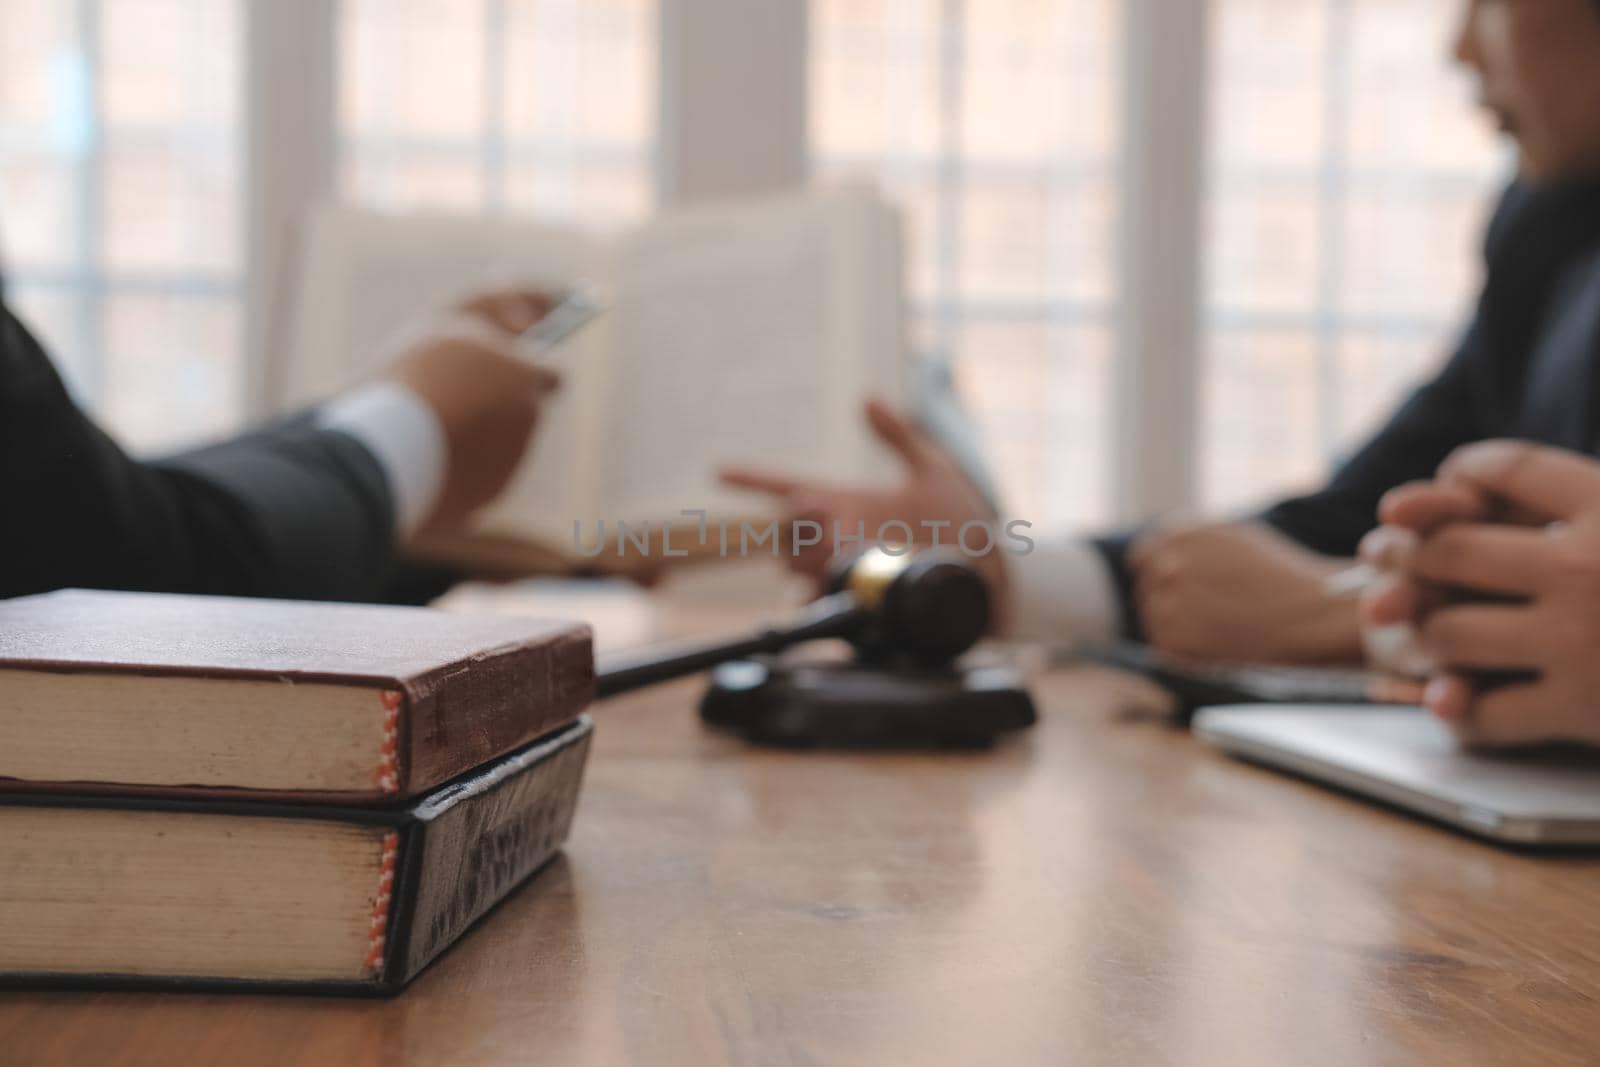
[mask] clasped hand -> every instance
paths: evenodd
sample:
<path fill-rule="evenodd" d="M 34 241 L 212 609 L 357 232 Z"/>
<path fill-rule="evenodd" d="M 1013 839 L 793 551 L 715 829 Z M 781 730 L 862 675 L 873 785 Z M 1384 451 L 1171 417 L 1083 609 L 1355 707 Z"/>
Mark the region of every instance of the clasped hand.
<path fill-rule="evenodd" d="M 1409 624 L 1432 667 L 1429 678 L 1386 685 L 1381 696 L 1421 701 L 1467 745 L 1495 747 L 1566 741 L 1600 744 L 1600 462 L 1571 452 L 1519 442 L 1492 441 L 1461 448 L 1444 463 L 1434 480 L 1396 488 L 1383 499 L 1378 516 L 1383 524 L 1363 541 L 1361 557 L 1386 573 L 1363 597 L 1363 615 L 1371 626 Z"/>

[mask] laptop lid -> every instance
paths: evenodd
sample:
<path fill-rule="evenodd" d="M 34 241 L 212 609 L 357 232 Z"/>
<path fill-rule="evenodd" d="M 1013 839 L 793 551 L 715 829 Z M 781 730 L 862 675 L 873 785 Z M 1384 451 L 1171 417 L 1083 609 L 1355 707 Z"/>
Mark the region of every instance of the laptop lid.
<path fill-rule="evenodd" d="M 1203 708 L 1194 721 L 1195 734 L 1235 755 L 1364 795 L 1497 841 L 1546 845 L 1600 845 L 1600 752 L 1575 748 L 1545 749 L 1513 753 L 1476 753 L 1460 749 L 1446 728 L 1420 707 L 1333 705 L 1253 705 Z"/>

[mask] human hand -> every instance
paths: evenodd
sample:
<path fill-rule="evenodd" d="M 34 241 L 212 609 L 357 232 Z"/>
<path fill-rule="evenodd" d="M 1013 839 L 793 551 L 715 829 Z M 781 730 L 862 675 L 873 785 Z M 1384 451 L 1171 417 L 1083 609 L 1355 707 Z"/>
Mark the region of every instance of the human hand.
<path fill-rule="evenodd" d="M 519 288 L 481 294 L 428 324 L 422 333 L 407 338 L 383 376 L 409 388 L 434 410 L 444 433 L 448 453 L 444 485 L 423 529 L 434 531 L 460 527 L 471 514 L 502 492 L 523 457 L 535 429 L 543 401 L 560 383 L 557 375 L 520 357 L 513 347 L 518 336 L 549 310 L 553 301 L 542 293 Z"/>
<path fill-rule="evenodd" d="M 943 523 L 936 529 L 941 544 L 953 545 L 963 524 L 970 521 L 993 522 L 996 516 L 954 457 L 917 424 L 878 399 L 867 403 L 864 413 L 876 438 L 898 456 L 904 476 L 897 486 L 877 488 L 843 485 L 802 478 L 776 471 L 735 466 L 724 468 L 719 475 L 726 486 L 765 492 L 776 499 L 785 512 L 786 521 L 813 521 L 826 532 L 818 545 L 804 547 L 790 557 L 793 569 L 820 579 L 826 574 L 831 559 L 834 522 L 842 532 L 853 535 L 860 525 L 869 543 L 887 522 L 908 524 L 917 543 L 929 545 L 936 532 L 923 523 Z M 999 551 L 991 551 L 970 560 L 987 579 L 996 602 L 996 619 L 1003 619 L 1008 579 Z"/>
<path fill-rule="evenodd" d="M 1380 576 L 1362 591 L 1361 629 L 1369 663 L 1377 672 L 1368 690 L 1372 700 L 1388 703 L 1423 703 L 1427 679 L 1437 673 L 1437 666 L 1418 638 L 1417 621 L 1435 607 L 1473 597 L 1426 580 L 1405 569 L 1420 539 L 1451 522 L 1487 520 L 1493 505 L 1482 494 L 1466 487 L 1435 481 L 1417 481 L 1390 491 L 1380 503 L 1379 518 L 1383 523 L 1364 537 L 1357 555 Z"/>
<path fill-rule="evenodd" d="M 1405 486 L 1386 496 L 1379 514 L 1392 534 L 1370 536 L 1363 557 L 1392 573 L 1364 596 L 1363 613 L 1377 625 L 1413 620 L 1422 646 L 1440 667 L 1419 694 L 1423 703 L 1466 744 L 1490 747 L 1568 740 L 1600 745 L 1600 462 L 1575 453 L 1521 442 L 1493 441 L 1458 449 L 1442 466 L 1436 482 Z M 1485 674 L 1514 680 L 1485 686 Z M 1449 599 L 1447 593 L 1471 595 L 1471 600 Z"/>
<path fill-rule="evenodd" d="M 1360 658 L 1359 616 L 1354 601 L 1327 593 L 1326 578 L 1340 569 L 1343 561 L 1313 553 L 1256 521 L 1173 525 L 1141 536 L 1129 554 L 1140 616 L 1148 642 L 1160 650 L 1188 658 L 1231 661 L 1318 663 L 1351 661 Z"/>

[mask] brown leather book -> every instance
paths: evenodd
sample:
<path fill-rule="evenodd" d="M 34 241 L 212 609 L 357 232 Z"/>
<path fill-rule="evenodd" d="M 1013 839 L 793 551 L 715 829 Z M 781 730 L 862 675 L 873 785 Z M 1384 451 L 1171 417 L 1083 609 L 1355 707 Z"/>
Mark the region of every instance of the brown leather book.
<path fill-rule="evenodd" d="M 32 793 L 0 795 L 0 985 L 198 987 L 387 993 L 398 990 L 561 848 L 573 819 L 592 726 L 580 720 L 404 807 L 385 809 Z"/>
<path fill-rule="evenodd" d="M 506 617 L 460 615 L 415 608 L 69 590 L 0 603 L 0 790 L 207 796 L 250 790 L 251 799 L 340 804 L 398 804 L 575 720 L 594 696 L 592 633 L 582 624 Z"/>

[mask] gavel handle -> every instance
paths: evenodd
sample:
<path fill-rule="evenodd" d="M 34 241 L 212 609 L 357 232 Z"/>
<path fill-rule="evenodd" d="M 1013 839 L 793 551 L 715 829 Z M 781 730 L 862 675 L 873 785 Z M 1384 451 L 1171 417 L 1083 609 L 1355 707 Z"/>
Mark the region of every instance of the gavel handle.
<path fill-rule="evenodd" d="M 809 604 L 799 619 L 784 625 L 770 625 L 748 637 L 663 646 L 606 657 L 597 665 L 596 698 L 602 699 L 648 685 L 704 670 L 723 662 L 760 653 L 775 653 L 803 641 L 832 637 L 846 637 L 858 629 L 865 620 L 866 615 L 849 593 L 836 593 Z"/>

